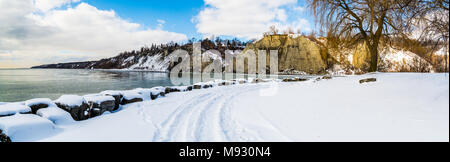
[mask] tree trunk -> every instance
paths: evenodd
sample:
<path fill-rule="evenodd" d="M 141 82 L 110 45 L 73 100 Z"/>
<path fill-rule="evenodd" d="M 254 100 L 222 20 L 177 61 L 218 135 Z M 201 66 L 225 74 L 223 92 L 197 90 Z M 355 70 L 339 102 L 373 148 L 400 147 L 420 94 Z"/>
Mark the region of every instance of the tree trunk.
<path fill-rule="evenodd" d="M 379 69 L 377 69 L 378 65 L 378 45 L 379 44 L 375 43 L 371 45 L 369 45 L 369 53 L 371 58 L 369 72 L 375 72 Z"/>

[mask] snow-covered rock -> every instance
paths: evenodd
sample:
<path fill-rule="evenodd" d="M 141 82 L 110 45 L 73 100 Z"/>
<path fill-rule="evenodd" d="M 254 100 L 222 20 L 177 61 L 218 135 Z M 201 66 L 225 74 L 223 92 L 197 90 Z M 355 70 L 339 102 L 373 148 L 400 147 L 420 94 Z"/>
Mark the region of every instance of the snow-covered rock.
<path fill-rule="evenodd" d="M 166 88 L 164 87 L 155 87 L 151 88 L 151 93 L 150 95 L 152 100 L 154 100 L 158 98 L 159 97 L 164 97 L 166 94 Z"/>
<path fill-rule="evenodd" d="M 40 109 L 37 111 L 37 115 L 38 115 L 43 118 L 45 118 L 51 121 L 55 124 L 57 125 L 64 124 L 69 124 L 74 122 L 74 120 L 71 115 L 71 114 L 57 107 L 53 107 L 52 105 L 52 107 Z"/>
<path fill-rule="evenodd" d="M 14 115 L 19 113 L 20 114 L 24 114 L 31 113 L 31 108 L 21 103 L 8 103 L 6 104 L 0 105 L 0 117 L 9 116 Z"/>
<path fill-rule="evenodd" d="M 6 135 L 10 137 L 12 141 L 19 141 L 37 140 L 47 136 L 55 132 L 55 127 L 53 123 L 49 120 L 36 115 L 30 114 L 19 114 L 11 116 L 0 118 L 0 128 Z"/>
<path fill-rule="evenodd" d="M 115 110 L 119 109 L 121 101 L 122 101 L 122 96 L 121 91 L 117 91 L 107 90 L 109 91 L 104 91 L 99 94 L 101 94 L 106 96 L 110 96 L 114 97 L 115 101 L 115 106 L 113 110 L 115 111 Z"/>
<path fill-rule="evenodd" d="M 142 102 L 143 100 L 143 96 L 137 92 L 132 90 L 130 91 L 124 91 L 120 94 L 122 94 L 122 98 L 121 105 L 126 105 L 132 103 L 138 102 Z"/>
<path fill-rule="evenodd" d="M 83 97 L 75 95 L 64 95 L 54 101 L 57 106 L 62 109 L 70 113 L 74 120 L 80 121 L 81 120 L 85 120 L 89 118 L 90 112 L 89 107 L 86 101 Z"/>
<path fill-rule="evenodd" d="M 51 99 L 45 98 L 36 98 L 38 99 L 33 99 L 25 101 L 25 105 L 29 106 L 31 109 L 33 114 L 36 114 L 38 110 L 43 108 L 47 108 L 51 106 L 56 106 Z"/>
<path fill-rule="evenodd" d="M 87 102 L 89 106 L 90 110 L 90 117 L 93 117 L 98 116 L 102 114 L 107 111 L 114 111 L 115 105 L 115 98 L 112 96 L 106 96 L 99 94 L 90 94 L 92 95 L 87 95 L 83 96 L 84 98 Z"/>
<path fill-rule="evenodd" d="M 137 88 L 131 91 L 134 91 L 140 94 L 144 101 L 145 100 L 151 100 L 151 95 L 153 90 L 152 89 L 144 88 Z"/>
<path fill-rule="evenodd" d="M 190 90 L 190 88 L 188 88 L 192 86 L 172 86 L 174 87 L 168 87 L 170 90 L 170 92 L 184 92 L 192 90 L 192 87 Z"/>

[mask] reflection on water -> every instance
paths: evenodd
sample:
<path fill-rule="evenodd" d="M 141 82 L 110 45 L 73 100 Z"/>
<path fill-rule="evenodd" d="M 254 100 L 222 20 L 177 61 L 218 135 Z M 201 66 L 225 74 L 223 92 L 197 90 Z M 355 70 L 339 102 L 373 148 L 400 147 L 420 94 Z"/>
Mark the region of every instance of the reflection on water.
<path fill-rule="evenodd" d="M 0 102 L 11 102 L 22 101 L 35 98 L 48 98 L 55 99 L 64 94 L 71 94 L 82 95 L 94 93 L 98 93 L 105 90 L 128 90 L 141 87 L 142 88 L 151 88 L 157 86 L 172 86 L 172 82 L 170 80 L 170 75 L 167 73 L 161 73 L 137 71 L 98 70 L 83 70 L 61 69 L 0 69 Z M 199 81 L 200 75 L 189 74 L 177 79 L 184 80 L 191 84 L 196 81 Z M 248 78 L 248 75 L 234 74 L 234 78 Z M 191 77 L 198 79 L 196 80 L 190 80 Z M 283 79 L 283 76 L 278 77 Z"/>

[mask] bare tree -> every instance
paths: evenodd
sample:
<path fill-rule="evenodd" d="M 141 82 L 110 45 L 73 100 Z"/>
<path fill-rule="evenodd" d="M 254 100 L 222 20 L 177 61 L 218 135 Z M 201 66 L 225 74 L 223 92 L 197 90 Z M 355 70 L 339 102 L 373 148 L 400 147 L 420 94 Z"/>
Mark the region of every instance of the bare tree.
<path fill-rule="evenodd" d="M 327 33 L 333 33 L 333 37 L 345 39 L 348 42 L 352 43 L 365 42 L 368 48 L 370 56 L 370 66 L 368 70 L 371 72 L 377 71 L 378 56 L 379 58 L 378 48 L 382 39 L 392 36 L 400 36 L 409 31 L 410 27 L 407 21 L 412 14 L 410 6 L 412 6 L 415 0 L 308 0 L 308 3 L 313 13 L 319 21 L 323 30 Z"/>
<path fill-rule="evenodd" d="M 419 28 L 421 32 L 419 39 L 423 42 L 435 42 L 435 48 L 442 48 L 446 49 L 445 53 L 448 52 L 449 40 L 449 0 L 436 0 L 432 1 L 424 0 L 419 1 L 420 5 L 416 5 L 415 14 L 411 21 L 413 21 Z M 447 54 L 445 54 L 444 57 L 445 62 L 445 66 L 444 71 L 447 72 Z"/>

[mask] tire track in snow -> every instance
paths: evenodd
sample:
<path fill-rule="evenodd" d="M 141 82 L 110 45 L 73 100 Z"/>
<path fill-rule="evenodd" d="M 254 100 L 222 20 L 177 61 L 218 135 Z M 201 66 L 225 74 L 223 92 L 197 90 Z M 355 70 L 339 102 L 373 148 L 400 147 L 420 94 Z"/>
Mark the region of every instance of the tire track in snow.
<path fill-rule="evenodd" d="M 257 130 L 253 130 L 245 127 L 233 119 L 231 110 L 233 102 L 241 93 L 259 90 L 262 87 L 258 85 L 252 86 L 242 86 L 236 85 L 232 87 L 219 87 L 204 90 L 204 94 L 196 95 L 188 99 L 177 107 L 174 112 L 169 115 L 167 119 L 159 125 L 154 135 L 153 141 L 160 141 L 164 142 L 179 141 L 207 142 L 216 141 L 264 141 L 264 140 Z M 276 132 L 280 134 L 282 132 Z M 272 130 L 274 130 L 272 125 Z"/>

